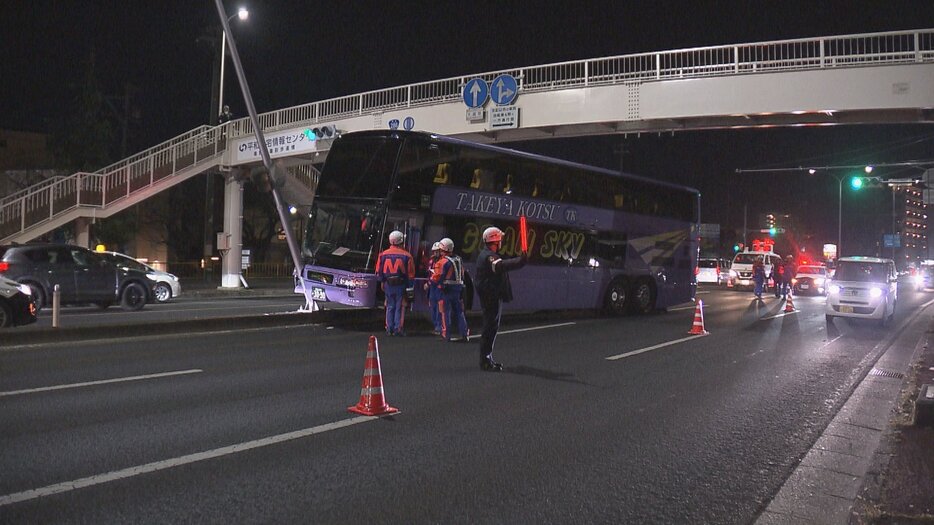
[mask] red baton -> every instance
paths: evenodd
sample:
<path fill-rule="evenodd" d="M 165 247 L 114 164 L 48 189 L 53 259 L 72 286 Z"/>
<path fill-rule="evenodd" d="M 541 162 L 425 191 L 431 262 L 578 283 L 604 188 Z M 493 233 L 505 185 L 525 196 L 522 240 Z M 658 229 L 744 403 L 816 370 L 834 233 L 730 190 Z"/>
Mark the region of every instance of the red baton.
<path fill-rule="evenodd" d="M 520 236 L 521 246 L 522 252 L 527 252 L 528 250 L 527 225 L 527 221 L 525 216 L 520 216 Z"/>

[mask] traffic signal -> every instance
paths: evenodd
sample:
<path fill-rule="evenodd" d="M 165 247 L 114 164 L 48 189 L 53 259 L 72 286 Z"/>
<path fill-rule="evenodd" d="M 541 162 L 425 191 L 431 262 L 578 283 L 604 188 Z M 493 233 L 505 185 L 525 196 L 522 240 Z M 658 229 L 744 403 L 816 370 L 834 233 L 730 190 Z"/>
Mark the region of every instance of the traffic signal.
<path fill-rule="evenodd" d="M 771 236 L 775 236 L 777 232 L 777 231 L 776 227 L 772 226 L 774 227 L 769 228 L 769 235 Z"/>
<path fill-rule="evenodd" d="M 303 133 L 309 141 L 324 140 L 332 139 L 336 137 L 337 133 L 336 127 L 333 125 L 323 125 L 310 128 L 306 128 Z"/>
<path fill-rule="evenodd" d="M 859 190 L 866 187 L 873 186 L 877 186 L 881 184 L 882 180 L 878 177 L 861 177 L 855 176 L 850 178 L 850 185 L 853 190 Z"/>
<path fill-rule="evenodd" d="M 734 252 L 738 252 L 740 248 L 738 244 L 734 244 L 733 249 Z"/>

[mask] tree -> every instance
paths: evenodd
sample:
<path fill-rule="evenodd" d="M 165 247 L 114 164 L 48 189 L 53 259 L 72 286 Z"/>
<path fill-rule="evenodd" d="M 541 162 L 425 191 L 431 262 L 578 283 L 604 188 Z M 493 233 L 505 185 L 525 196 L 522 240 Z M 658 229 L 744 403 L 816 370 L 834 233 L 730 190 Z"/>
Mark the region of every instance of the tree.
<path fill-rule="evenodd" d="M 85 65 L 85 76 L 78 86 L 69 84 L 68 88 L 72 93 L 69 110 L 56 121 L 58 125 L 53 132 L 54 155 L 58 166 L 77 171 L 94 171 L 112 163 L 113 133 L 112 126 L 104 107 L 105 99 L 96 75 L 95 64 L 95 55 L 92 51 Z"/>

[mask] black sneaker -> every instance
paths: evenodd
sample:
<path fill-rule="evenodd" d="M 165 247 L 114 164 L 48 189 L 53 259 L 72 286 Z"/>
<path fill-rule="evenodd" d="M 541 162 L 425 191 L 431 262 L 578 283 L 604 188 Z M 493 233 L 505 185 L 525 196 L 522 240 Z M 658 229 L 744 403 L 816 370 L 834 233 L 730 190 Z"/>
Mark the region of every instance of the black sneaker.
<path fill-rule="evenodd" d="M 481 369 L 485 371 L 491 371 L 498 372 L 503 370 L 502 364 L 495 362 L 491 360 L 482 360 L 480 364 Z"/>

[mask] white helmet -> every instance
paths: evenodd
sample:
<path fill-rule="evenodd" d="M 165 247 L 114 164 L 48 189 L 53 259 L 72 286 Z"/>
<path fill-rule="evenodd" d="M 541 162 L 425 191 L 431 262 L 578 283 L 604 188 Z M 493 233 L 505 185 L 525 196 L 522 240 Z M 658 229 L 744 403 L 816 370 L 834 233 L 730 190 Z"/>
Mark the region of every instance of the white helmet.
<path fill-rule="evenodd" d="M 497 242 L 501 241 L 504 235 L 503 231 L 496 227 L 492 226 L 486 229 L 485 229 L 482 235 L 483 241 L 486 243 Z"/>
<path fill-rule="evenodd" d="M 437 251 L 441 250 L 441 246 L 439 242 L 436 242 L 432 245 L 431 250 L 432 251 Z"/>
<path fill-rule="evenodd" d="M 450 253 L 454 251 L 454 243 L 452 239 L 448 238 L 442 238 L 438 243 L 442 251 Z"/>
<path fill-rule="evenodd" d="M 394 231 L 389 234 L 389 241 L 391 245 L 399 245 L 403 244 L 404 238 L 404 234 L 398 230 Z"/>

